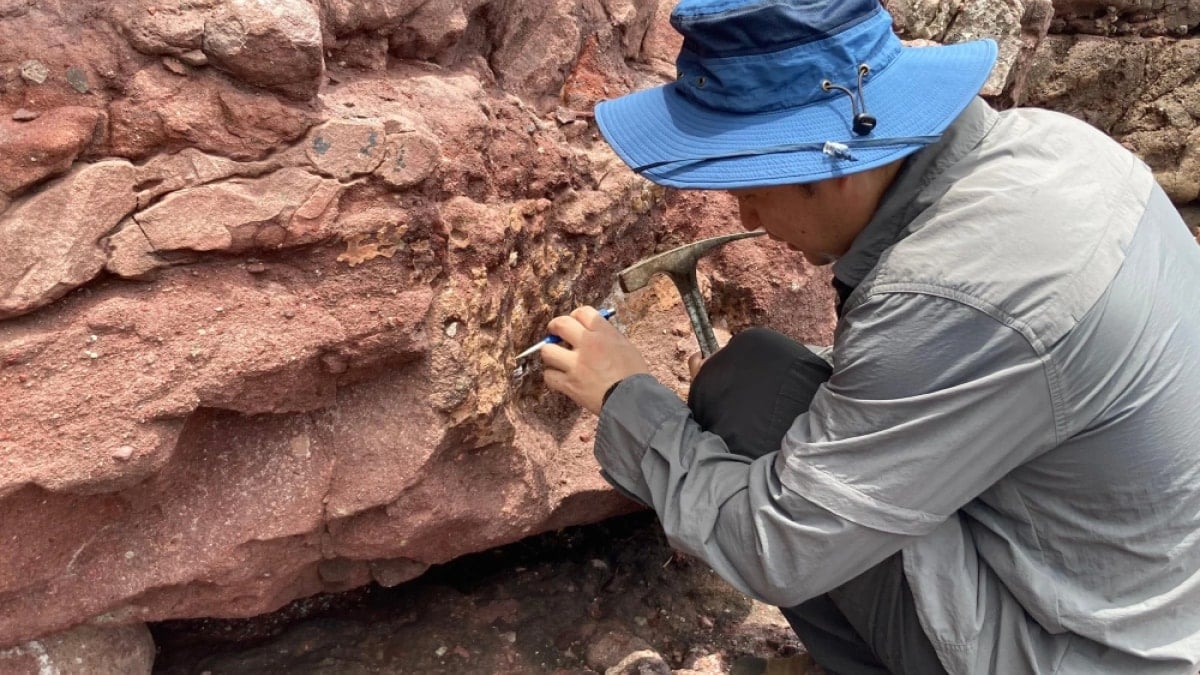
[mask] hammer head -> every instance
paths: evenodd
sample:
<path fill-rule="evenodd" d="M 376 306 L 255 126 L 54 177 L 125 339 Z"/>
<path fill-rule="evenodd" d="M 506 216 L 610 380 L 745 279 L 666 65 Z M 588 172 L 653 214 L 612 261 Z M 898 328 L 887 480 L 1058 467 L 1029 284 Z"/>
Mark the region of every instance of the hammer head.
<path fill-rule="evenodd" d="M 687 278 L 693 274 L 699 259 L 717 247 L 735 240 L 765 235 L 764 231 L 755 231 L 723 235 L 690 243 L 645 259 L 630 266 L 618 273 L 618 279 L 622 291 L 629 293 L 644 288 L 655 274 L 667 274 L 673 278 Z"/>

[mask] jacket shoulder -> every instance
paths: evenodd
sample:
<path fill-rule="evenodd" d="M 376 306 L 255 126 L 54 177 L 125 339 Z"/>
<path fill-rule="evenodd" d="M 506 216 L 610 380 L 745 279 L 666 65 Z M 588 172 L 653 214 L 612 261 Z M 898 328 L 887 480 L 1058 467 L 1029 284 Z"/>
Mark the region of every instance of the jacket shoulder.
<path fill-rule="evenodd" d="M 1006 111 L 980 144 L 922 190 L 931 204 L 916 216 L 899 242 L 886 251 L 860 290 L 860 298 L 882 292 L 925 292 L 954 298 L 995 314 L 1026 331 L 1026 337 L 1044 345 L 1053 344 L 1069 331 L 1102 295 L 1122 264 L 1128 244 L 1143 217 L 1155 182 L 1151 170 L 1133 154 L 1090 125 L 1063 114 L 1043 110 L 1022 109 Z"/>

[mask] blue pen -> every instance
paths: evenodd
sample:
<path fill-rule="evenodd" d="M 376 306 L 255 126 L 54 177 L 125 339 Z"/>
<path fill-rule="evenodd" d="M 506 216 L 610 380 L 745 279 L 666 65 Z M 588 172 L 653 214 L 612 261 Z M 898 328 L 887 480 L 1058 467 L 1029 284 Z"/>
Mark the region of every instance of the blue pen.
<path fill-rule="evenodd" d="M 563 341 L 559 336 L 551 335 L 516 356 L 516 360 L 521 360 L 538 352 L 546 345 L 559 343 Z M 615 309 L 605 308 L 597 311 L 604 319 L 608 320 L 617 313 Z"/>

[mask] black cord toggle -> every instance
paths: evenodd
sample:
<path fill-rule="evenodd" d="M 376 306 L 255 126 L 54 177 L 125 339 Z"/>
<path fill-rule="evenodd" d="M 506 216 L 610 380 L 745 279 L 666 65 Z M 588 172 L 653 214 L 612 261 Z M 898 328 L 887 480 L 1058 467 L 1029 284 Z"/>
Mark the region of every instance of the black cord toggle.
<path fill-rule="evenodd" d="M 837 90 L 845 94 L 851 99 L 852 105 L 853 122 L 852 129 L 855 134 L 861 136 L 869 135 L 877 127 L 877 119 L 867 112 L 863 87 L 864 79 L 870 72 L 870 65 L 863 63 L 858 66 L 858 90 L 857 95 L 846 87 L 834 84 L 829 80 L 824 80 L 820 87 L 825 91 Z"/>

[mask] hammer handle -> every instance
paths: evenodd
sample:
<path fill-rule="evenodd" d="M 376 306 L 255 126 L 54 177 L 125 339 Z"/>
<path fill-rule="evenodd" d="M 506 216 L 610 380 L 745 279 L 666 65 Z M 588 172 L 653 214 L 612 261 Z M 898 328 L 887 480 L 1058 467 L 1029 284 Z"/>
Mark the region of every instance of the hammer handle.
<path fill-rule="evenodd" d="M 698 341 L 702 357 L 707 358 L 717 351 L 719 347 L 706 310 L 703 297 L 700 289 L 694 266 L 687 275 L 670 274 L 671 278 L 678 290 Z"/>

